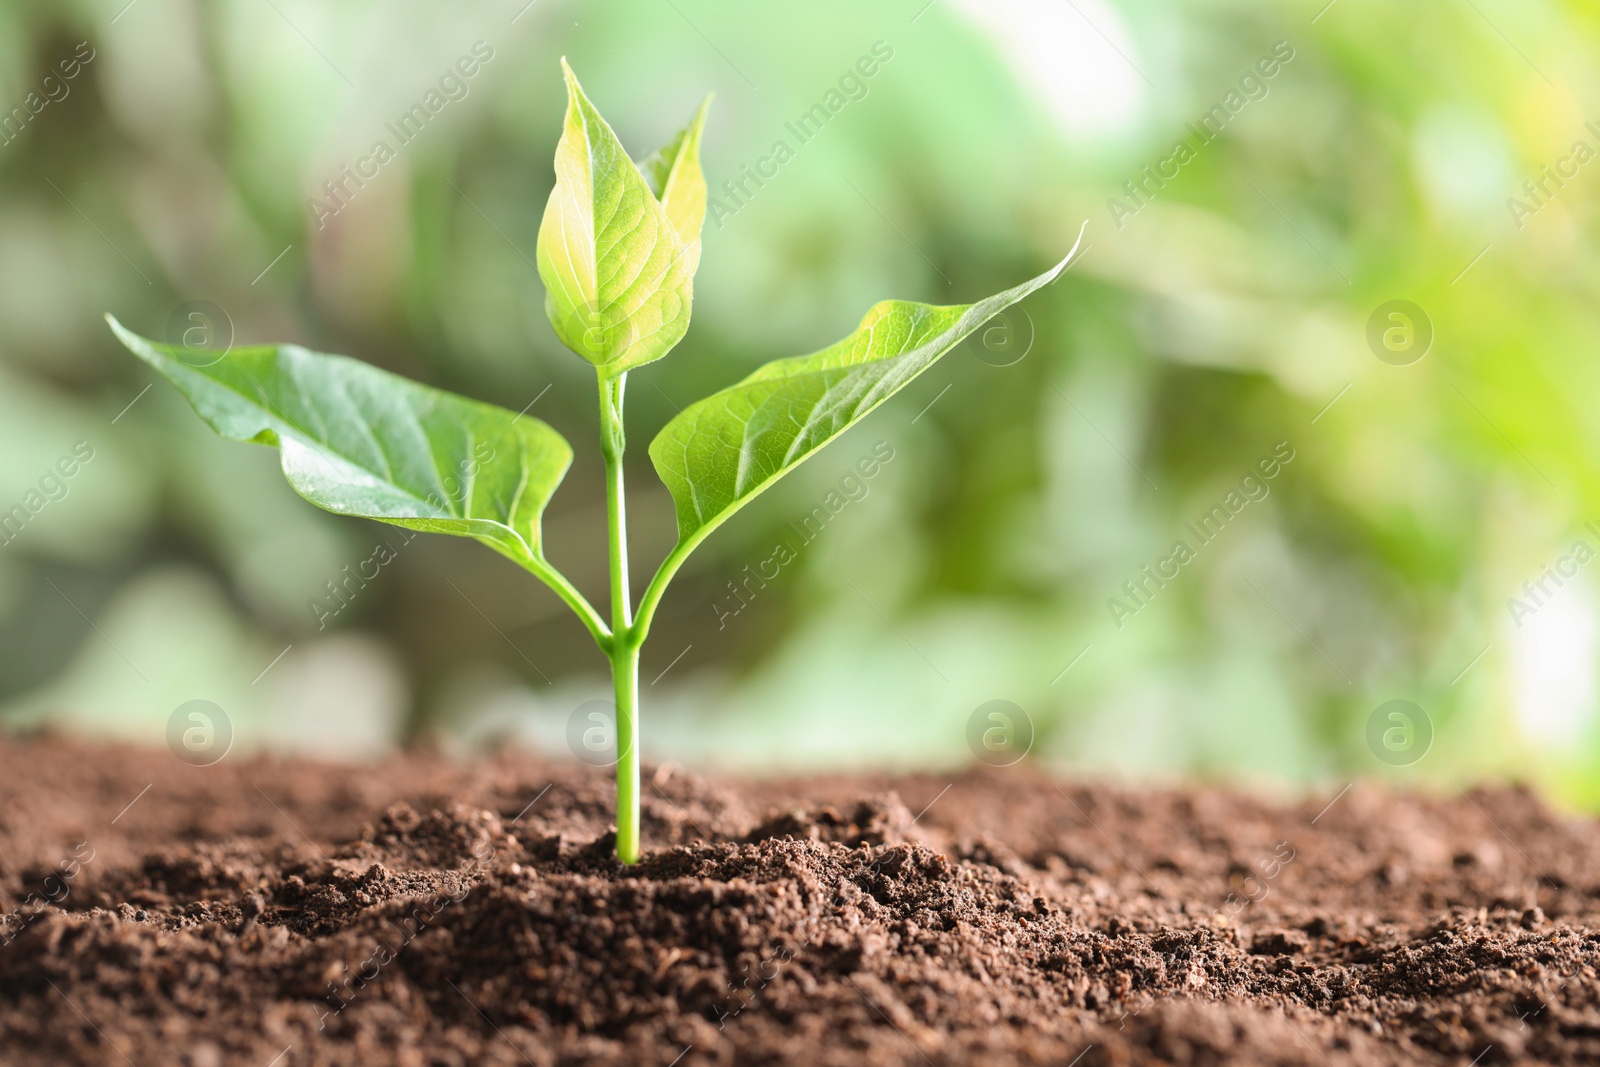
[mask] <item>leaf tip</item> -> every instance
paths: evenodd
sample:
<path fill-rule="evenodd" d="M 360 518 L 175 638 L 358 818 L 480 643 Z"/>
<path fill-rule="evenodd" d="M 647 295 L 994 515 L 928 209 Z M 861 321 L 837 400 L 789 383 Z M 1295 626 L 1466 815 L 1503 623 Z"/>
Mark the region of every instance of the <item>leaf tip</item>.
<path fill-rule="evenodd" d="M 570 99 L 584 99 L 584 93 L 575 72 L 568 62 L 565 56 L 561 56 L 560 63 Z"/>
<path fill-rule="evenodd" d="M 143 356 L 149 345 L 149 341 L 125 327 L 120 322 L 114 315 L 107 313 L 103 316 L 112 332 L 121 343 L 136 354 Z"/>
<path fill-rule="evenodd" d="M 1053 283 L 1059 276 L 1078 256 L 1089 221 L 1085 219 L 1081 226 L 1074 244 L 1063 259 L 1054 266 L 1047 274 L 1047 283 Z"/>
<path fill-rule="evenodd" d="M 699 148 L 703 135 L 704 125 L 715 94 L 708 92 L 697 108 L 685 132 L 685 147 L 693 153 L 693 157 L 698 161 Z"/>

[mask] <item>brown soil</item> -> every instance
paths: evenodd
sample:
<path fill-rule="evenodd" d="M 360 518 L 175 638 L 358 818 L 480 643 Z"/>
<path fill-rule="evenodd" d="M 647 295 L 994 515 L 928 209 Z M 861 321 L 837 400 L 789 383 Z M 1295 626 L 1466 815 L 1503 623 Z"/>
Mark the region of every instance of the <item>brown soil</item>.
<path fill-rule="evenodd" d="M 1430 799 L 1363 786 L 1290 806 L 1227 792 L 1117 789 L 1053 780 L 1024 768 L 959 775 L 742 784 L 659 770 L 645 788 L 646 861 L 626 870 L 609 858 L 610 785 L 601 772 L 510 754 L 467 767 L 422 754 L 359 769 L 263 759 L 193 769 L 165 753 L 13 739 L 0 746 L 0 1062 L 10 1065 L 100 1064 L 281 1067 L 313 1065 L 796 1064 L 1467 1064 L 1600 1062 L 1600 824 L 1557 817 L 1526 792 L 1506 790 Z"/>

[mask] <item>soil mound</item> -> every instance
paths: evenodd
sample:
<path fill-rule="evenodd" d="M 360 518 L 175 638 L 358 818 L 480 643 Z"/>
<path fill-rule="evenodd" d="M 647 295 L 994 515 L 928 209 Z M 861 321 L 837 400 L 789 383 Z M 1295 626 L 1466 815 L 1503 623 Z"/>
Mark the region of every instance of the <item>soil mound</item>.
<path fill-rule="evenodd" d="M 0 1061 L 7 1064 L 362 1065 L 768 1064 L 1473 1064 L 1600 1062 L 1600 825 L 1557 817 L 1525 792 L 1502 789 L 1433 800 L 1356 786 L 1336 798 L 1289 806 L 1219 791 L 1135 791 L 1061 783 L 1024 769 L 935 777 L 720 784 L 660 769 L 645 784 L 646 860 L 627 869 L 610 858 L 608 783 L 601 773 L 509 754 L 470 767 L 419 754 L 360 769 L 264 759 L 192 769 L 163 754 L 41 740 L 0 744 Z"/>

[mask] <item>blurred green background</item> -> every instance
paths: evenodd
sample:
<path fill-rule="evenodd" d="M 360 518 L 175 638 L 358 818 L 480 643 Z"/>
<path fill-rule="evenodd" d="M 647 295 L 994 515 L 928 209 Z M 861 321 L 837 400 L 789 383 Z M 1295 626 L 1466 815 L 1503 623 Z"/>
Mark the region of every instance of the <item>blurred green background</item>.
<path fill-rule="evenodd" d="M 0 722 L 161 744 L 173 708 L 199 697 L 227 710 L 240 752 L 262 747 L 356 758 L 417 738 L 463 752 L 510 737 L 562 752 L 572 709 L 608 691 L 601 656 L 551 593 L 502 558 L 464 540 L 418 536 L 321 629 L 328 587 L 400 531 L 318 512 L 287 489 L 272 451 L 215 439 L 174 391 L 112 341 L 101 314 L 172 341 L 196 324 L 242 343 L 294 340 L 545 418 L 579 453 L 547 519 L 550 556 L 597 602 L 604 598 L 603 509 L 591 370 L 554 340 L 532 258 L 565 97 L 556 59 L 566 54 L 626 144 L 641 159 L 716 91 L 703 156 L 713 195 L 690 337 L 669 359 L 634 374 L 629 404 L 635 580 L 640 586 L 673 539 L 671 508 L 643 448 L 675 409 L 772 360 L 838 339 L 881 297 L 961 303 L 1012 285 L 1061 257 L 1087 219 L 1084 258 L 998 329 L 970 341 L 708 541 L 667 596 L 643 665 L 646 758 L 749 771 L 962 764 L 974 708 L 1011 700 L 1033 720 L 1033 754 L 1081 774 L 1328 785 L 1365 774 L 1438 787 L 1488 777 L 1529 779 L 1569 804 L 1600 807 L 1600 609 L 1593 556 L 1600 517 L 1594 246 L 1600 147 L 1600 18 L 1579 2 L 1050 3 L 1032 0 L 727 5 L 697 0 L 314 3 L 304 0 L 5 0 L 0 13 L 0 411 L 0 512 L 21 504 L 28 519 L 0 539 Z M 766 587 L 737 600 L 731 591 L 876 446 L 894 457 Z M 1433 736 L 1404 759 L 1380 760 L 1366 737 L 1376 708 L 1398 698 L 1422 708 Z M 388 129 L 476 47 L 480 64 L 409 144 Z M 324 190 L 382 140 L 396 152 L 340 204 Z M 1123 587 L 1170 558 L 1179 539 L 1195 551 L 1163 588 L 1137 600 Z M 1390 343 L 1369 344 L 1369 319 L 1393 299 L 1421 309 L 1377 324 Z M 831 116 L 805 143 L 787 126 L 820 102 Z M 735 197 L 719 187 L 748 166 L 772 175 Z M 1206 545 L 1189 530 L 1220 505 L 1229 521 Z M 76 447 L 93 453 L 68 479 L 49 474 Z M 1228 497 L 1276 449 L 1277 472 Z"/>

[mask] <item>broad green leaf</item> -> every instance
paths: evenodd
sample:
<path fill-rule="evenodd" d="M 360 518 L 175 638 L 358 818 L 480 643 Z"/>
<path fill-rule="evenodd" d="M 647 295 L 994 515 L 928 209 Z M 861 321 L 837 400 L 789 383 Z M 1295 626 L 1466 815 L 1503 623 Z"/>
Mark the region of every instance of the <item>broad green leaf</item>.
<path fill-rule="evenodd" d="M 705 119 L 711 100 L 708 94 L 690 122 L 669 144 L 658 150 L 640 164 L 640 168 L 663 207 L 685 249 L 685 255 L 691 275 L 697 268 L 700 254 L 701 234 L 706 208 L 707 190 L 699 159 L 699 148 Z"/>
<path fill-rule="evenodd" d="M 663 357 L 685 335 L 691 314 L 693 263 L 665 209 L 606 122 L 587 98 L 572 71 L 563 61 L 569 100 L 564 129 L 555 154 L 556 183 L 546 206 L 537 243 L 537 264 L 546 288 L 546 312 L 559 339 L 579 355 L 613 375 Z"/>
<path fill-rule="evenodd" d="M 768 363 L 739 383 L 693 404 L 669 421 L 649 447 L 651 459 L 675 501 L 681 545 L 695 543 L 765 488 L 872 411 L 989 319 L 1058 276 L 1072 258 L 1071 254 L 1049 271 L 1018 286 L 971 305 L 937 306 L 903 301 L 884 301 L 872 307 L 852 335 L 820 352 Z"/>
<path fill-rule="evenodd" d="M 283 473 L 296 491 L 312 503 L 335 513 L 370 518 L 417 530 L 474 537 L 524 565 L 541 558 L 540 517 L 571 461 L 571 448 L 559 434 L 541 420 L 421 385 L 350 358 L 315 353 L 294 345 L 235 348 L 224 355 L 150 342 L 107 317 L 119 340 L 183 391 L 198 414 L 218 433 L 231 439 L 279 446 Z"/>

